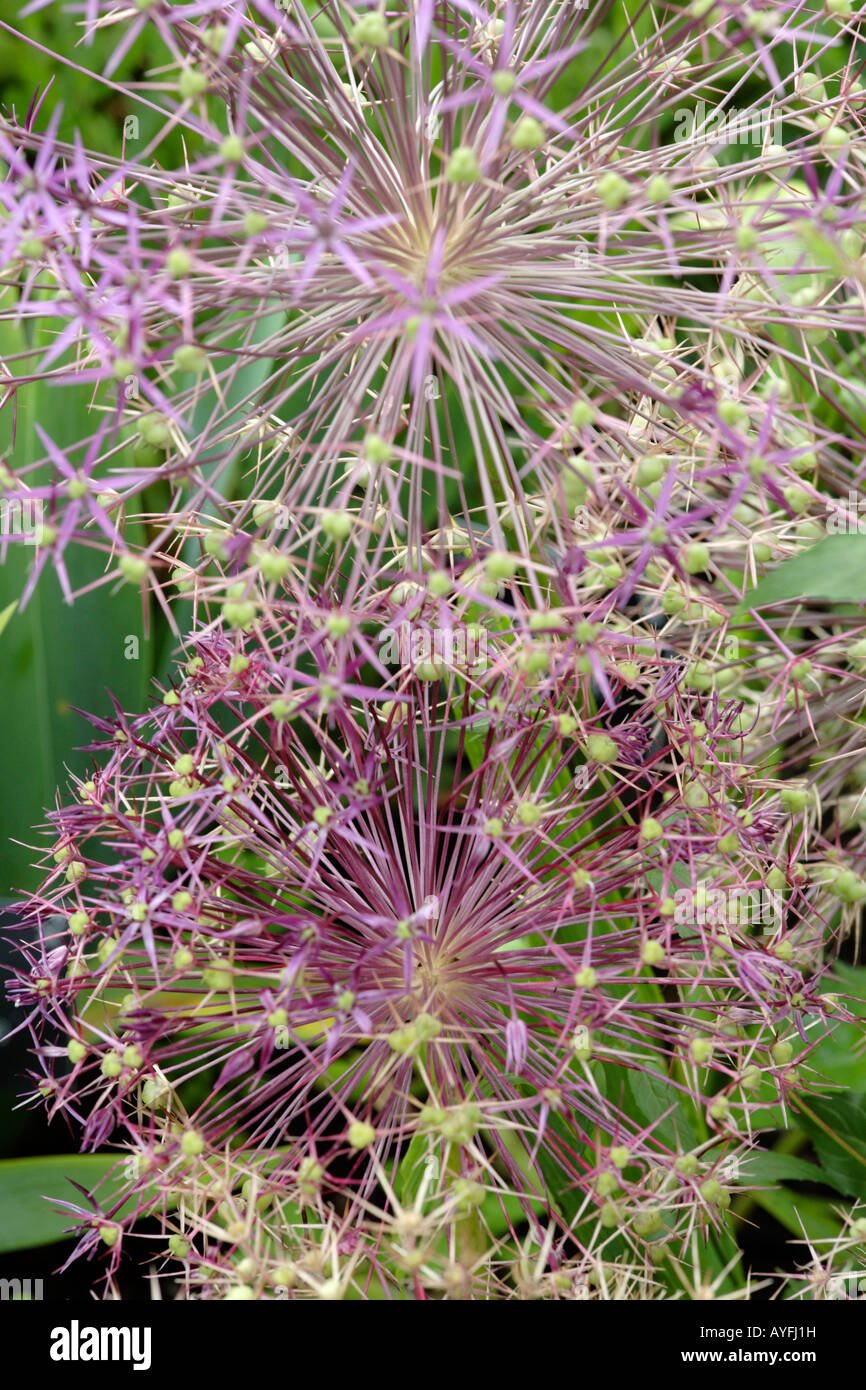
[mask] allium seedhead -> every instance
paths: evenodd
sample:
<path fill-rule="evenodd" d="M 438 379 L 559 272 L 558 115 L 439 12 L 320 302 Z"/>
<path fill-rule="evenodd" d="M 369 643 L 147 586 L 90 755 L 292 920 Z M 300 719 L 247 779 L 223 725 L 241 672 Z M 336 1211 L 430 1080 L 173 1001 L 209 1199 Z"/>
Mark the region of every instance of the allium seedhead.
<path fill-rule="evenodd" d="M 731 1198 L 723 1160 L 747 1153 L 765 1113 L 816 1085 L 810 1052 L 846 1007 L 821 989 L 827 941 L 852 929 L 866 893 L 859 730 L 866 701 L 862 620 L 805 598 L 747 608 L 760 573 L 820 543 L 866 473 L 858 345 L 863 335 L 864 145 L 852 46 L 828 86 L 820 63 L 860 26 L 843 0 L 817 15 L 787 0 L 759 14 L 702 0 L 629 25 L 611 52 L 601 10 L 535 0 L 390 7 L 255 0 L 183 7 L 88 0 L 85 28 L 114 40 L 104 77 L 156 130 L 145 145 L 105 154 L 60 137 L 60 109 L 0 119 L 0 317 L 15 340 L 3 403 L 11 411 L 34 383 L 88 395 L 89 431 L 68 445 L 37 423 L 37 452 L 0 463 L 4 508 L 37 507 L 38 534 L 4 526 L 2 543 L 33 543 L 25 603 L 49 563 L 71 602 L 70 546 L 100 555 L 106 585 L 138 587 L 185 642 L 184 661 L 144 711 L 94 720 L 93 769 L 51 813 L 42 887 L 26 901 L 13 997 L 34 1040 L 33 1098 L 126 1159 L 116 1204 L 87 1213 L 80 1251 L 102 1247 L 113 1271 L 141 1216 L 156 1217 L 188 1295 L 222 1299 L 384 1297 L 657 1297 L 660 1263 L 691 1259 L 695 1298 L 714 1296 L 696 1245 L 723 1224 Z M 774 120 L 751 146 L 700 109 L 741 88 L 755 122 Z M 126 82 L 123 65 L 145 31 L 166 59 L 153 80 Z"/>

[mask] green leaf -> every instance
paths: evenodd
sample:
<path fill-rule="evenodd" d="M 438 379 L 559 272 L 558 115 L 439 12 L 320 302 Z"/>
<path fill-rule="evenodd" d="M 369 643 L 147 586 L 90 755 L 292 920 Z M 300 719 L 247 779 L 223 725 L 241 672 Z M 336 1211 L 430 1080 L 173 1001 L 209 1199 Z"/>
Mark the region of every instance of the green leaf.
<path fill-rule="evenodd" d="M 76 751 L 93 737 L 90 724 L 73 711 L 77 708 L 103 716 L 111 713 L 110 690 L 125 709 L 140 709 L 151 673 L 153 643 L 144 639 L 142 597 L 132 585 L 105 585 L 79 598 L 71 609 L 65 602 L 49 561 L 23 613 L 15 611 L 34 556 L 34 547 L 16 542 L 9 545 L 5 563 L 0 568 L 0 615 L 3 621 L 0 666 L 4 721 L 4 776 L 0 784 L 0 857 L 5 868 L 0 893 L 35 888 L 34 851 L 15 841 L 33 842 L 30 828 L 42 822 L 44 808 L 54 804 L 57 786 L 66 784 L 66 767 L 81 775 L 90 767 L 90 756 Z M 88 388 L 67 392 L 58 411 L 57 391 L 31 382 L 19 387 L 17 439 L 9 460 L 13 470 L 45 454 L 34 428 L 37 419 L 61 448 L 86 438 L 96 426 L 96 416 L 88 412 Z M 97 583 L 104 571 L 105 558 L 98 550 L 72 545 L 65 554 L 73 590 Z M 7 322 L 0 324 L 0 357 L 11 356 L 27 347 L 21 330 Z M 7 432 L 0 445 L 9 445 L 10 410 L 4 413 Z M 133 543 L 139 540 L 139 527 L 129 526 L 126 533 Z M 28 474 L 28 482 L 38 482 L 36 474 Z"/>
<path fill-rule="evenodd" d="M 782 563 L 745 595 L 741 607 L 752 610 L 781 601 L 804 598 L 814 598 L 858 603 L 866 601 L 866 534 L 831 535 L 798 555 Z"/>
<path fill-rule="evenodd" d="M 829 1201 L 818 1197 L 795 1194 L 784 1188 L 752 1192 L 755 1202 L 771 1215 L 792 1234 L 802 1238 L 804 1231 L 811 1240 L 835 1239 L 843 1228 L 841 1222 L 835 1214 Z"/>
<path fill-rule="evenodd" d="M 827 1173 L 816 1165 L 795 1155 L 776 1152 L 762 1152 L 749 1155 L 744 1161 L 740 1170 L 739 1184 L 747 1188 L 770 1185 L 774 1186 L 786 1181 L 805 1181 L 834 1186 Z M 845 1187 L 838 1187 L 838 1191 L 845 1192 Z"/>
<path fill-rule="evenodd" d="M 65 1239 L 64 1232 L 76 1224 L 75 1214 L 53 1210 L 50 1201 L 58 1199 L 84 1205 L 84 1197 L 66 1179 L 71 1179 L 93 1192 L 118 1161 L 118 1154 L 58 1155 L 0 1160 L 0 1253 L 50 1244 Z M 122 1181 L 122 1171 L 118 1170 L 116 1177 L 101 1189 L 98 1199 L 103 1209 L 109 1206 L 113 1193 Z"/>
<path fill-rule="evenodd" d="M 799 1123 L 810 1135 L 827 1182 L 845 1194 L 866 1199 L 866 1092 L 850 1092 L 844 1096 L 810 1096 L 806 1099 L 798 1099 L 795 1104 Z"/>
<path fill-rule="evenodd" d="M 433 1134 L 421 1132 L 414 1136 L 400 1162 L 395 1179 L 395 1189 L 400 1203 L 405 1206 L 412 1206 L 425 1174 L 429 1173 L 429 1185 L 435 1190 L 439 1167 L 439 1157 Z"/>
<path fill-rule="evenodd" d="M 628 1086 L 638 1112 L 645 1121 L 654 1125 L 652 1133 L 655 1138 L 669 1147 L 680 1150 L 693 1148 L 696 1142 L 694 1133 L 683 1112 L 678 1092 L 662 1074 L 630 1070 L 628 1074 Z M 673 1106 L 675 1110 L 659 1123 L 655 1122 Z"/>
<path fill-rule="evenodd" d="M 0 636 L 3 633 L 17 607 L 17 601 L 13 600 L 0 613 Z"/>

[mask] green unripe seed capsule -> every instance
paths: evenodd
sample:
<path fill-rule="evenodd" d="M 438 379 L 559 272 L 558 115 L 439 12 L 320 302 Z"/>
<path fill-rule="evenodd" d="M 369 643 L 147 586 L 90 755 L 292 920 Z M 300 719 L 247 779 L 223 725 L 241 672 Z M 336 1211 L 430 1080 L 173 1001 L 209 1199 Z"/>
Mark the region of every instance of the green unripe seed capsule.
<path fill-rule="evenodd" d="M 617 211 L 626 201 L 630 195 L 630 186 L 625 179 L 612 170 L 600 176 L 596 184 L 596 193 L 606 208 L 611 211 Z"/>
<path fill-rule="evenodd" d="M 613 763 L 618 759 L 618 749 L 616 743 L 609 735 L 601 733 L 590 734 L 587 740 L 587 751 L 590 758 L 595 761 L 605 765 Z"/>
<path fill-rule="evenodd" d="M 483 1204 L 486 1194 L 485 1188 L 479 1183 L 469 1179 L 457 1178 L 452 1185 L 452 1190 L 458 1209 L 465 1213 L 477 1208 Z"/>
<path fill-rule="evenodd" d="M 636 1234 L 643 1238 L 651 1237 L 663 1228 L 662 1215 L 657 1211 L 644 1211 L 636 1214 L 633 1220 L 633 1228 Z"/>
<path fill-rule="evenodd" d="M 510 143 L 515 150 L 531 150 L 540 148 L 545 143 L 546 137 L 542 124 L 533 115 L 525 114 L 518 120 L 510 136 Z"/>
<path fill-rule="evenodd" d="M 732 428 L 743 425 L 748 421 L 748 410 L 741 402 L 728 399 L 720 401 L 717 410 L 718 416 L 723 423 Z"/>
<path fill-rule="evenodd" d="M 181 1142 L 181 1149 L 184 1155 L 188 1157 L 199 1157 L 204 1151 L 206 1146 L 203 1138 L 196 1130 L 189 1130 L 184 1133 Z"/>
<path fill-rule="evenodd" d="M 78 1064 L 84 1059 L 87 1054 L 87 1048 L 82 1042 L 76 1039 L 70 1039 L 66 1049 L 69 1060 L 74 1064 Z"/>
<path fill-rule="evenodd" d="M 232 980 L 232 971 L 219 964 L 215 964 L 202 970 L 202 978 L 209 990 L 225 991 L 231 988 Z"/>
<path fill-rule="evenodd" d="M 189 1252 L 190 1248 L 189 1242 L 183 1237 L 177 1234 L 173 1234 L 169 1237 L 168 1244 L 169 1252 L 176 1258 L 181 1259 L 185 1259 Z"/>
<path fill-rule="evenodd" d="M 598 976 L 596 970 L 591 966 L 585 966 L 575 974 L 575 984 L 580 988 L 593 989 L 597 983 Z"/>
<path fill-rule="evenodd" d="M 654 940 L 650 940 L 645 943 L 642 948 L 641 957 L 643 964 L 650 966 L 654 966 L 659 964 L 665 959 L 665 951 L 661 942 Z"/>
<path fill-rule="evenodd" d="M 231 163 L 238 163 L 243 159 L 244 153 L 243 143 L 239 136 L 235 134 L 230 134 L 221 143 L 219 149 L 220 156 L 224 162 Z"/>
<path fill-rule="evenodd" d="M 781 1040 L 772 1045 L 771 1052 L 773 1060 L 778 1066 L 785 1066 L 792 1060 L 793 1054 L 793 1046 L 789 1041 Z"/>
<path fill-rule="evenodd" d="M 792 512 L 797 515 L 801 515 L 808 511 L 812 503 L 812 496 L 798 485 L 790 485 L 782 489 L 783 495 Z"/>
<path fill-rule="evenodd" d="M 664 476 L 669 462 L 664 456 L 656 455 L 646 455 L 639 463 L 635 475 L 635 482 L 641 486 L 647 486 L 658 481 Z"/>
<path fill-rule="evenodd" d="M 192 266 L 192 260 L 188 253 L 182 248 L 176 248 L 168 253 L 166 260 L 166 268 L 172 279 L 181 279 L 188 274 Z"/>
<path fill-rule="evenodd" d="M 618 1209 L 615 1204 L 611 1202 L 606 1202 L 602 1208 L 599 1217 L 601 1224 L 604 1228 L 610 1229 L 614 1228 L 620 1224 L 620 1214 Z"/>
<path fill-rule="evenodd" d="M 686 546 L 683 552 L 683 566 L 687 573 L 694 575 L 706 571 L 710 564 L 710 553 L 709 548 L 704 542 L 693 542 Z"/>
<path fill-rule="evenodd" d="M 445 597 L 451 592 L 452 586 L 452 581 L 450 575 L 441 570 L 435 570 L 428 576 L 428 591 L 432 597 Z"/>
<path fill-rule="evenodd" d="M 474 184 L 481 176 L 481 170 L 474 150 L 469 146 L 458 146 L 452 153 L 446 166 L 445 175 L 447 181 L 456 184 Z"/>
<path fill-rule="evenodd" d="M 243 221 L 243 228 L 244 234 L 250 237 L 260 235 L 266 231 L 270 224 L 268 216 L 262 212 L 253 209 L 248 211 L 245 215 Z M 257 525 L 262 523 L 257 520 Z"/>
<path fill-rule="evenodd" d="M 131 584 L 141 584 L 146 577 L 148 572 L 147 562 L 139 556 L 131 554 L 125 554 L 120 557 L 119 568 L 124 578 Z"/>
<path fill-rule="evenodd" d="M 208 80 L 204 73 L 192 68 L 185 68 L 180 72 L 178 84 L 181 97 L 185 100 L 191 100 L 203 93 L 208 88 Z"/>
<path fill-rule="evenodd" d="M 319 523 L 321 530 L 333 540 L 345 540 L 351 532 L 353 524 L 353 517 L 348 512 L 326 510 L 320 515 Z"/>
<path fill-rule="evenodd" d="M 810 791 L 804 787 L 789 787 L 783 789 L 781 793 L 781 801 L 784 809 L 793 814 L 801 813 L 810 802 Z"/>
<path fill-rule="evenodd" d="M 707 807 L 709 804 L 709 795 L 707 789 L 698 783 L 691 783 L 686 787 L 683 798 L 684 804 L 689 807 L 695 809 Z"/>
<path fill-rule="evenodd" d="M 713 1047 L 713 1043 L 712 1039 L 705 1037 L 695 1037 L 690 1044 L 690 1050 L 693 1060 L 699 1065 L 705 1065 L 709 1060 L 711 1056 Z"/>
<path fill-rule="evenodd" d="M 107 1247 L 111 1248 L 116 1245 L 122 1233 L 122 1229 L 118 1224 L 111 1223 L 100 1226 L 99 1231 L 100 1239 Z"/>
<path fill-rule="evenodd" d="M 653 817 L 645 817 L 641 824 L 640 835 L 642 841 L 646 843 L 653 843 L 663 838 L 664 831 L 662 826 L 658 820 Z"/>
<path fill-rule="evenodd" d="M 493 552 L 485 558 L 485 569 L 488 579 L 498 582 L 510 579 L 514 576 L 517 567 L 515 558 L 506 552 Z"/>
<path fill-rule="evenodd" d="M 492 74 L 490 81 L 493 88 L 497 95 L 504 98 L 510 95 L 514 89 L 517 83 L 517 79 L 514 73 L 506 69 L 499 69 Z"/>
<path fill-rule="evenodd" d="M 353 26 L 350 35 L 351 44 L 357 48 L 384 49 L 388 43 L 388 29 L 384 16 L 376 11 L 370 11 L 359 18 Z"/>
<path fill-rule="evenodd" d="M 252 599 L 242 601 L 232 600 L 224 603 L 222 607 L 223 615 L 228 625 L 235 629 L 247 629 L 254 623 L 257 612 L 257 605 Z"/>
<path fill-rule="evenodd" d="M 666 202 L 671 196 L 673 189 L 667 178 L 659 174 L 651 177 L 646 186 L 646 196 L 648 201 L 652 203 Z"/>
<path fill-rule="evenodd" d="M 372 1144 L 376 1136 L 375 1128 L 366 1122 L 356 1121 L 349 1126 L 347 1136 L 350 1147 L 357 1150 L 362 1150 Z"/>
<path fill-rule="evenodd" d="M 173 357 L 173 363 L 176 370 L 183 372 L 198 373 L 204 370 L 208 357 L 202 348 L 194 344 L 183 344 L 174 350 Z"/>
<path fill-rule="evenodd" d="M 589 401 L 577 400 L 572 407 L 570 414 L 570 422 L 573 427 L 578 429 L 590 427 L 596 420 L 596 409 Z"/>

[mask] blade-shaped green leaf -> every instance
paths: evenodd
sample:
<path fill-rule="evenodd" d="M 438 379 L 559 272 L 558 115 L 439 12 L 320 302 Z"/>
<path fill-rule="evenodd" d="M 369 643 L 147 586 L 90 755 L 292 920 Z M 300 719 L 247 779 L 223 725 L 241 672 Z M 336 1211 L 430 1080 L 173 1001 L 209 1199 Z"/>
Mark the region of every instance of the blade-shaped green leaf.
<path fill-rule="evenodd" d="M 849 1092 L 843 1096 L 811 1096 L 798 1102 L 796 1108 L 799 1123 L 810 1135 L 827 1181 L 844 1193 L 866 1199 L 866 1092 Z"/>
<path fill-rule="evenodd" d="M 853 533 L 829 536 L 804 552 L 782 563 L 744 596 L 742 608 L 752 610 L 782 601 L 803 598 L 821 599 L 858 603 L 866 601 L 866 534 Z"/>
<path fill-rule="evenodd" d="M 71 607 L 64 601 L 56 577 L 47 566 L 24 612 L 15 612 L 34 554 L 33 546 L 11 541 L 0 569 L 0 610 L 5 621 L 0 648 L 0 679 L 6 735 L 4 742 L 4 775 L 0 782 L 0 842 L 4 872 L 0 893 L 35 887 L 34 851 L 12 841 L 36 842 L 30 828 L 42 822 L 44 808 L 54 803 L 57 784 L 65 785 L 67 767 L 81 774 L 89 767 L 89 756 L 75 751 L 92 737 L 91 727 L 73 708 L 104 715 L 110 712 L 110 690 L 127 710 L 140 708 L 152 668 L 152 642 L 144 639 L 142 596 L 132 586 L 105 586 L 83 596 Z M 57 392 L 31 383 L 20 388 L 15 446 L 8 454 L 13 471 L 45 454 L 34 428 L 36 419 L 61 448 L 89 436 L 97 422 L 87 411 L 87 390 L 64 397 L 62 413 Z M 101 578 L 105 558 L 97 551 L 78 546 L 66 550 L 71 585 L 77 590 Z M 0 325 L 0 356 L 23 350 L 21 330 L 6 322 Z M 4 445 L 10 446 L 11 412 L 3 412 Z M 129 541 L 138 541 L 137 528 L 129 527 Z"/>
<path fill-rule="evenodd" d="M 54 1243 L 65 1238 L 64 1233 L 77 1224 L 74 1214 L 52 1209 L 51 1201 L 58 1199 L 84 1206 L 85 1198 L 71 1184 L 70 1179 L 93 1192 L 118 1160 L 118 1154 L 71 1154 L 0 1160 L 0 1253 Z M 101 1186 L 97 1200 L 104 1209 L 109 1204 L 113 1192 L 123 1177 L 119 1171 L 116 1180 Z"/>

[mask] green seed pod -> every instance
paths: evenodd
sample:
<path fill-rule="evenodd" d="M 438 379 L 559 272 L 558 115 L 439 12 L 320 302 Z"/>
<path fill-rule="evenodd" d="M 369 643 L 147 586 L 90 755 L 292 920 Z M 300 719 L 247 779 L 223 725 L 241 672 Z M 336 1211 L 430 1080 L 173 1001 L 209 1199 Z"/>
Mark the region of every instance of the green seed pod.
<path fill-rule="evenodd" d="M 694 575 L 707 571 L 710 565 L 710 549 L 704 542 L 692 542 L 684 548 L 682 555 L 683 566 L 687 573 Z"/>
<path fill-rule="evenodd" d="M 194 344 L 182 344 L 173 351 L 173 364 L 177 371 L 197 374 L 203 371 L 207 363 L 207 355 L 202 348 Z"/>
<path fill-rule="evenodd" d="M 226 991 L 231 988 L 232 980 L 231 968 L 227 968 L 224 962 L 214 961 L 212 965 L 202 970 L 202 979 L 209 990 L 220 991 Z"/>
<path fill-rule="evenodd" d="M 670 463 L 669 459 L 662 455 L 648 454 L 641 459 L 635 473 L 635 482 L 642 487 L 659 481 L 664 475 Z"/>
<path fill-rule="evenodd" d="M 596 183 L 596 193 L 606 208 L 611 211 L 616 211 L 627 201 L 631 192 L 630 186 L 626 180 L 614 171 L 608 171 L 599 178 Z"/>
<path fill-rule="evenodd" d="M 241 138 L 235 134 L 229 134 L 221 143 L 219 147 L 219 153 L 222 160 L 227 163 L 238 163 L 244 158 L 244 147 Z"/>
<path fill-rule="evenodd" d="M 376 1133 L 375 1128 L 370 1124 L 360 1121 L 356 1121 L 349 1125 L 347 1136 L 350 1147 L 359 1150 L 369 1147 L 375 1141 Z"/>
<path fill-rule="evenodd" d="M 537 149 L 544 145 L 546 138 L 544 128 L 536 118 L 528 114 L 524 114 L 518 121 L 511 133 L 510 142 L 513 148 L 517 150 L 532 150 Z"/>
<path fill-rule="evenodd" d="M 376 11 L 371 10 L 360 17 L 353 26 L 350 32 L 350 41 L 355 48 L 369 48 L 378 50 L 387 47 L 388 41 L 388 29 L 384 15 Z"/>
<path fill-rule="evenodd" d="M 464 145 L 456 147 L 448 160 L 445 170 L 445 177 L 448 182 L 456 184 L 474 184 L 481 178 L 481 170 L 476 155 L 472 147 Z"/>
<path fill-rule="evenodd" d="M 587 739 L 587 752 L 589 757 L 600 764 L 607 765 L 616 762 L 618 755 L 617 743 L 608 735 L 603 733 L 593 733 Z"/>
<path fill-rule="evenodd" d="M 322 531 L 333 540 L 345 540 L 351 532 L 353 524 L 353 517 L 348 512 L 342 511 L 325 510 L 320 515 L 319 524 Z"/>
<path fill-rule="evenodd" d="M 142 584 L 148 573 L 148 567 L 146 561 L 139 556 L 128 553 L 121 556 L 118 565 L 122 575 L 130 584 Z"/>
<path fill-rule="evenodd" d="M 196 1130 L 187 1130 L 184 1134 L 181 1140 L 181 1149 L 184 1155 L 188 1157 L 199 1157 L 204 1151 L 206 1146 L 203 1138 Z"/>
<path fill-rule="evenodd" d="M 208 78 L 204 73 L 196 69 L 186 67 L 181 70 L 178 80 L 178 85 L 181 97 L 185 100 L 191 100 L 205 92 L 208 86 Z"/>

